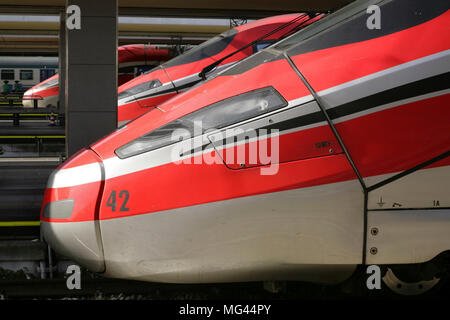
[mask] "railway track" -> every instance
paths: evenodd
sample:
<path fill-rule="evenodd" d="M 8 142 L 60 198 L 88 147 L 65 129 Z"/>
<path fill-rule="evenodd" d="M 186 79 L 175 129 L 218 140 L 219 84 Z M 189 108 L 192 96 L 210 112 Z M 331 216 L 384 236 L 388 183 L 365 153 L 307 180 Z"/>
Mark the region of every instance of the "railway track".
<path fill-rule="evenodd" d="M 115 279 L 91 279 L 82 281 L 82 288 L 79 290 L 69 290 L 66 285 L 66 279 L 50 279 L 42 280 L 0 280 L 0 296 L 4 299 L 21 299 L 40 298 L 44 299 L 49 298 L 81 298 L 100 299 L 105 296 L 122 294 L 123 295 L 137 295 L 150 294 L 157 295 L 158 286 L 148 284 L 140 282 L 113 280 Z"/>
<path fill-rule="evenodd" d="M 0 280 L 0 299 L 12 300 L 17 299 L 79 299 L 102 300 L 217 300 L 337 300 L 358 299 L 362 298 L 372 300 L 448 300 L 450 296 L 450 285 L 448 284 L 437 292 L 419 296 L 398 296 L 382 290 L 375 291 L 365 290 L 360 290 L 353 292 L 349 292 L 345 285 L 336 285 L 328 286 L 302 282 L 287 282 L 284 291 L 273 293 L 264 290 L 262 282 L 212 284 L 177 284 L 155 283 L 104 278 L 88 273 L 87 277 L 82 278 L 80 290 L 68 290 L 65 278 L 39 280 L 33 279 L 28 280 L 22 279 Z"/>
<path fill-rule="evenodd" d="M 68 290 L 66 284 L 66 279 L 30 280 L 0 280 L 0 298 L 7 299 L 47 299 L 52 298 L 108 300 L 115 299 L 176 300 L 184 299 L 195 300 L 249 299 L 254 300 L 291 299 L 324 299 L 351 298 L 352 296 L 342 292 L 338 286 L 323 286 L 306 283 L 292 283 L 288 292 L 275 294 L 265 291 L 261 282 L 220 284 L 199 284 L 201 285 L 152 283 L 101 278 L 85 279 L 81 281 L 81 290 Z"/>
<path fill-rule="evenodd" d="M 263 290 L 263 283 L 223 284 L 206 284 L 200 285 L 151 283 L 136 281 L 130 281 L 102 278 L 85 278 L 81 280 L 81 290 L 69 290 L 66 285 L 66 279 L 28 280 L 0 280 L 0 296 L 4 299 L 55 298 L 102 299 L 113 299 L 117 298 L 126 299 L 218 299 L 254 298 L 252 299 L 273 298 L 276 296 Z"/>

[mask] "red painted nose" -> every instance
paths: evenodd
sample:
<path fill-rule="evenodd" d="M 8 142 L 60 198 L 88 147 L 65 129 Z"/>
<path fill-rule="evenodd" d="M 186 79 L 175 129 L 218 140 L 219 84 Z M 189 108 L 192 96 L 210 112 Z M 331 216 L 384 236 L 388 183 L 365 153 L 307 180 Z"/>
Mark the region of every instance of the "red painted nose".
<path fill-rule="evenodd" d="M 140 104 L 136 101 L 131 101 L 129 102 L 123 103 L 119 103 L 118 110 L 118 125 L 119 127 L 124 125 L 130 121 L 136 118 L 140 115 L 146 111 L 148 111 L 148 108 L 144 108 L 140 106 Z"/>
<path fill-rule="evenodd" d="M 103 250 L 97 213 L 97 206 L 102 186 L 102 168 L 101 161 L 92 150 L 83 150 L 69 159 L 53 173 L 49 179 L 41 211 L 41 234 L 46 242 L 57 252 L 74 260 L 92 271 L 99 272 L 104 271 Z"/>

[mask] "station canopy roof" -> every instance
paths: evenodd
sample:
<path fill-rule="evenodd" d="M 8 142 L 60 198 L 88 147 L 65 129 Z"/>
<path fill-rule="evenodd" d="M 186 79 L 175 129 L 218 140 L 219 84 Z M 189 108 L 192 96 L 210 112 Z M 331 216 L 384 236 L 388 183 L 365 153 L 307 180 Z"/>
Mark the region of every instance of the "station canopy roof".
<path fill-rule="evenodd" d="M 296 12 L 325 12 L 339 8 L 354 0 L 257 0 L 242 0 L 238 1 L 222 0 L 182 0 L 153 0 L 149 1 L 137 0 L 119 0 L 119 45 L 135 43 L 168 44 L 198 44 L 213 36 L 230 28 L 232 20 L 246 21 L 281 14 Z M 47 52 L 56 53 L 58 49 L 59 14 L 64 11 L 66 0 L 0 0 L 0 54 L 7 52 L 34 52 L 38 53 Z"/>
<path fill-rule="evenodd" d="M 294 1 L 290 0 L 242 0 L 238 1 L 222 0 L 192 0 L 188 1 L 182 0 L 153 0 L 149 1 L 137 0 L 119 0 L 119 15 L 172 16 L 182 16 L 229 17 L 238 16 L 250 18 L 260 18 L 273 15 L 291 12 L 306 11 L 324 11 L 338 8 L 352 1 L 353 0 L 298 0 Z M 0 0 L 0 13 L 57 13 L 65 6 L 66 0 Z"/>

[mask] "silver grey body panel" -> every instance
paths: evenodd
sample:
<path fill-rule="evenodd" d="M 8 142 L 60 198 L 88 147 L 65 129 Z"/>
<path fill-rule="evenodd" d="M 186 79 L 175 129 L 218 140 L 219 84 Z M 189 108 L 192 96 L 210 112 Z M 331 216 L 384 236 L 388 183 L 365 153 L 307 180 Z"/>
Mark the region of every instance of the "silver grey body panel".
<path fill-rule="evenodd" d="M 367 246 L 368 250 L 367 259 L 367 264 L 399 264 L 420 263 L 429 261 L 442 252 L 450 250 L 450 209 L 431 209 L 415 210 L 412 209 L 408 210 L 393 210 L 369 211 L 368 216 L 368 229 L 376 228 L 379 230 L 377 235 L 368 234 Z M 376 248 L 376 254 L 369 253 L 371 248 Z"/>
<path fill-rule="evenodd" d="M 92 271 L 97 272 L 104 272 L 103 250 L 100 236 L 99 221 L 71 222 L 54 222 L 50 223 L 41 220 L 41 234 L 45 241 L 50 244 L 55 251 L 72 259 Z"/>
<path fill-rule="evenodd" d="M 428 168 L 414 172 L 369 193 L 368 204 L 369 211 L 368 216 L 367 263 L 374 264 L 394 264 L 417 263 L 428 261 L 442 252 L 450 250 L 450 166 Z M 376 227 L 378 232 L 374 235 L 369 231 Z M 376 254 L 370 254 L 370 248 L 376 248 Z"/>
<path fill-rule="evenodd" d="M 355 180 L 335 184 L 292 190 L 222 201 L 153 213 L 100 221 L 105 258 L 106 276 L 163 282 L 186 283 L 264 280 L 301 280 L 330 283 L 335 283 L 346 279 L 362 260 L 363 218 L 363 199 L 359 182 Z"/>

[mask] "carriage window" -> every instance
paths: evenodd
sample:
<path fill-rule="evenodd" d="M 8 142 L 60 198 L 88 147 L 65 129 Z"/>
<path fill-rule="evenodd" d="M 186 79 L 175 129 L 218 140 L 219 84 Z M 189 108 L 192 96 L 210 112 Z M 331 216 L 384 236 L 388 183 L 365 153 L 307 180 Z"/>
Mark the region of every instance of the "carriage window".
<path fill-rule="evenodd" d="M 14 80 L 15 76 L 14 74 L 14 70 L 12 69 L 3 69 L 1 72 L 1 80 Z"/>
<path fill-rule="evenodd" d="M 20 80 L 33 80 L 33 70 L 20 70 Z"/>

